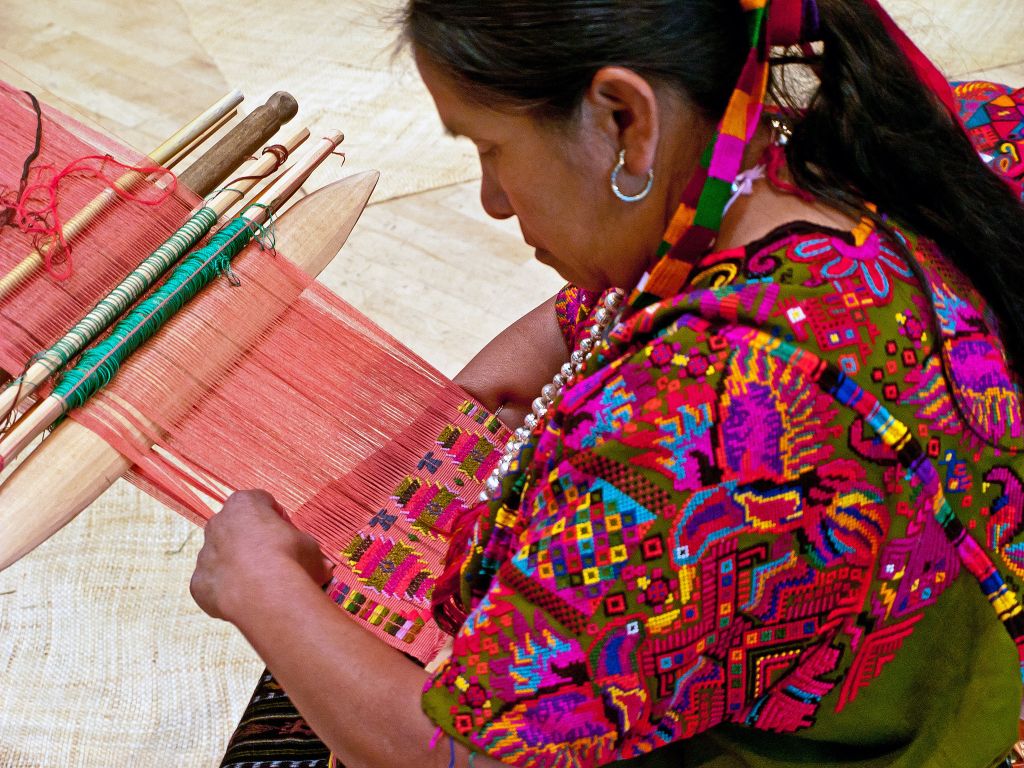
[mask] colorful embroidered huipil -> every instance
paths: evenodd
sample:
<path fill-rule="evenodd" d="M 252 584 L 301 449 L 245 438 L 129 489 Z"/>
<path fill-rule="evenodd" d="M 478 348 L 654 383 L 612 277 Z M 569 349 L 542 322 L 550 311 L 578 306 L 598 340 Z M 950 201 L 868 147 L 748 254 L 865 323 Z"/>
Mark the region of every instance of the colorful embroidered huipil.
<path fill-rule="evenodd" d="M 959 108 L 959 116 L 973 145 L 989 167 L 1012 183 L 1024 198 L 1024 88 L 1016 88 L 984 81 L 971 81 L 952 84 Z"/>
<path fill-rule="evenodd" d="M 972 287 L 927 241 L 894 229 L 924 273 L 924 286 L 889 235 L 843 233 L 795 223 L 748 247 L 706 256 L 697 264 L 687 290 L 630 317 L 612 333 L 610 350 L 557 403 L 521 473 L 507 480 L 508 503 L 482 517 L 465 566 L 462 598 L 471 613 L 455 640 L 454 654 L 423 695 L 427 715 L 473 749 L 522 766 L 593 766 L 638 757 L 644 764 L 738 766 L 757 754 L 757 765 L 991 766 L 1013 741 L 1021 694 L 1017 650 L 996 615 L 1015 611 L 1007 590 L 993 586 L 994 612 L 977 583 L 998 584 L 984 551 L 1018 584 L 1024 576 L 1024 463 L 1018 453 L 1024 433 L 1018 390 L 995 332 L 995 321 Z"/>

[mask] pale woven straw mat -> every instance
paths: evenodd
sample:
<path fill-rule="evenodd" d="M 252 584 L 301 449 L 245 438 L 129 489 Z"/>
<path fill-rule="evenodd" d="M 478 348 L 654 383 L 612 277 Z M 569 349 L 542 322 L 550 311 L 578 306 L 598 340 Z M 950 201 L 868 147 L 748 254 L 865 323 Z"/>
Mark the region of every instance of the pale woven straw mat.
<path fill-rule="evenodd" d="M 195 69 L 195 82 L 205 88 L 202 107 L 229 87 L 240 87 L 256 102 L 275 89 L 290 90 L 300 101 L 299 123 L 345 131 L 346 174 L 372 167 L 382 170 L 381 182 L 368 209 L 327 282 L 449 374 L 503 322 L 492 309 L 506 302 L 525 309 L 541 277 L 525 252 L 512 250 L 516 227 L 488 228 L 465 181 L 479 173 L 471 144 L 446 139 L 406 53 L 392 60 L 395 30 L 386 17 L 399 3 L 307 0 L 204 3 L 199 0 L 149 0 L 140 4 L 93 0 L 38 5 L 34 0 L 9 0 L 0 6 L 0 39 L 7 48 L 24 44 L 12 63 L 104 123 L 124 125 L 124 136 L 144 149 L 152 145 L 144 125 L 100 108 L 100 103 L 141 105 L 146 97 L 115 94 L 117 84 L 131 76 L 130 59 L 72 66 L 67 47 L 87 43 L 94 58 L 102 51 L 96 28 L 114 29 L 104 44 L 143 55 L 154 45 L 154 27 L 139 23 L 151 10 L 187 54 L 180 64 Z M 120 482 L 99 501 L 32 554 L 0 574 L 0 767 L 214 766 L 263 666 L 235 629 L 202 614 L 188 596 L 188 583 L 201 541 L 197 528 Z M 963 75 L 989 69 L 1024 83 L 1019 24 L 1012 24 L 1006 0 L 951 0 L 941 4 L 896 0 L 887 3 L 948 74 Z M 440 295 L 446 313 L 461 302 L 468 305 L 466 323 L 440 323 L 432 306 Z M 6 21 L 36 25 L 15 41 L 3 38 Z M 94 98 L 85 93 L 90 67 L 107 90 Z M 343 174 L 333 169 L 310 182 L 311 189 Z M 453 286 L 469 281 L 460 300 Z M 547 274 L 544 290 L 558 283 Z M 133 23 L 116 26 L 129 13 Z"/>
<path fill-rule="evenodd" d="M 227 83 L 248 93 L 264 93 L 272 82 L 273 88 L 291 91 L 298 98 L 301 109 L 294 123 L 308 123 L 315 139 L 318 130 L 341 129 L 347 137 L 341 148 L 347 158 L 343 172 L 335 162 L 313 176 L 308 187 L 313 189 L 350 172 L 374 168 L 381 171 L 381 180 L 373 198 L 376 202 L 472 179 L 479 172 L 475 152 L 470 142 L 453 142 L 444 135 L 429 96 L 416 73 L 408 49 L 396 53 L 399 2 L 367 0 L 328 3 L 321 0 L 256 0 L 245 4 L 245 19 L 271 24 L 274 39 L 256 53 L 247 35 L 224 33 L 239 23 L 238 3 L 211 4 L 202 0 L 181 0 L 181 4 L 189 18 L 191 34 L 208 53 Z"/>
<path fill-rule="evenodd" d="M 230 731 L 230 719 L 248 699 L 261 666 L 237 631 L 200 613 L 188 594 L 188 581 L 201 535 L 190 523 L 160 507 L 121 481 L 86 512 L 33 553 L 0 575 L 0 764 L 6 768 L 48 766 L 211 765 Z"/>

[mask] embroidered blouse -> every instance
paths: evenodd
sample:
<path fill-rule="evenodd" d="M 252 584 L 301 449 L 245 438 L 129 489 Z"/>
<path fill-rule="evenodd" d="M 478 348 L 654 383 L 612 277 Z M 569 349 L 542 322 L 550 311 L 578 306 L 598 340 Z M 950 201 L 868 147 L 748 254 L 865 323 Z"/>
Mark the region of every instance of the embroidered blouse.
<path fill-rule="evenodd" d="M 743 248 L 710 254 L 697 265 L 686 292 L 630 317 L 613 331 L 609 346 L 553 407 L 536 443 L 506 480 L 506 502 L 492 506 L 477 525 L 463 569 L 462 600 L 470 614 L 455 639 L 452 658 L 427 685 L 422 703 L 429 717 L 470 748 L 518 766 L 596 766 L 631 759 L 646 765 L 989 766 L 1005 754 L 1015 737 L 1021 690 L 1016 649 L 936 518 L 936 498 L 943 499 L 1016 589 L 1024 578 L 1024 469 L 1020 394 L 997 336 L 995 319 L 967 280 L 930 243 L 898 227 L 855 240 L 853 235 L 797 222 Z M 594 297 L 565 295 L 560 310 L 571 333 Z"/>

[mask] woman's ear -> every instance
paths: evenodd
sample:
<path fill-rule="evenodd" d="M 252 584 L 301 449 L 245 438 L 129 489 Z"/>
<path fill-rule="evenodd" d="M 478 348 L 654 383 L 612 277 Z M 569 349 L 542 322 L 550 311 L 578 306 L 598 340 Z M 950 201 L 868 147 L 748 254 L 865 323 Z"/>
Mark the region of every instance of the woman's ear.
<path fill-rule="evenodd" d="M 625 150 L 625 171 L 633 176 L 644 177 L 654 166 L 659 137 L 660 121 L 657 94 L 647 79 L 630 69 L 616 66 L 608 66 L 600 69 L 594 76 L 585 97 L 595 128 L 606 136 L 616 155 L 621 150 Z"/>

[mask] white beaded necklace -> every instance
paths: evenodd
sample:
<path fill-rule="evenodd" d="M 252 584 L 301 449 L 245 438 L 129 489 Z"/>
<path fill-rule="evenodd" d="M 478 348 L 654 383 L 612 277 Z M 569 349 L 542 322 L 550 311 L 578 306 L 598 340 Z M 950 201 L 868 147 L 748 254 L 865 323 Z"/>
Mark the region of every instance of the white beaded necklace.
<path fill-rule="evenodd" d="M 506 445 L 502 458 L 489 476 L 478 500 L 482 502 L 501 498 L 503 480 L 508 473 L 511 463 L 525 444 L 537 425 L 546 414 L 552 402 L 561 394 L 565 387 L 571 385 L 593 353 L 594 347 L 603 337 L 610 326 L 620 313 L 624 294 L 620 289 L 613 289 L 605 298 L 603 307 L 597 310 L 594 316 L 595 322 L 588 335 L 580 341 L 577 349 L 572 352 L 569 362 L 563 365 L 551 382 L 543 387 L 540 396 L 532 402 L 532 412 L 525 417 L 523 426 L 517 429 Z M 765 178 L 765 166 L 759 164 L 753 168 L 740 172 L 732 186 L 732 195 L 726 206 L 725 211 L 741 196 L 750 195 L 753 190 L 753 182 Z M 772 118 L 773 142 L 784 148 L 792 133 L 788 125 L 779 118 Z"/>
<path fill-rule="evenodd" d="M 620 312 L 624 295 L 620 289 L 614 289 L 604 298 L 604 305 L 594 313 L 594 323 L 587 336 L 581 340 L 569 359 L 554 376 L 551 382 L 543 386 L 540 396 L 532 402 L 532 412 L 525 417 L 523 425 L 515 430 L 505 447 L 503 456 L 486 481 L 485 488 L 480 495 L 480 502 L 501 498 L 502 484 L 513 460 L 525 444 L 542 418 L 546 415 L 553 401 L 557 399 L 564 389 L 574 383 L 576 379 L 593 353 L 596 344 L 601 340 Z"/>

